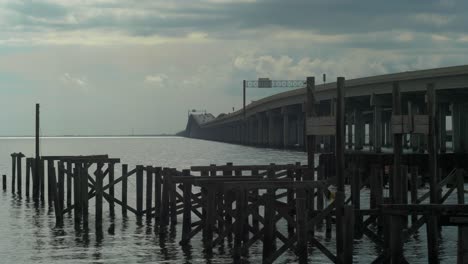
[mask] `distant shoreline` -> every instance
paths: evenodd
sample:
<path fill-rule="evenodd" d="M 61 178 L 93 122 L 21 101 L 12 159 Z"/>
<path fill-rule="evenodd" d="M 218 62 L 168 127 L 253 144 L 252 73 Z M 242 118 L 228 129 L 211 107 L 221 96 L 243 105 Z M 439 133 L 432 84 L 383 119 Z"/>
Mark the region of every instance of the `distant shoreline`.
<path fill-rule="evenodd" d="M 181 137 L 175 134 L 170 134 L 150 135 L 138 135 L 134 134 L 136 135 L 44 135 L 39 137 L 44 138 L 58 138 L 56 137 L 65 138 L 67 137 L 72 138 L 76 137 L 85 138 L 87 137 L 92 138 L 101 137 L 105 138 L 120 137 Z M 0 138 L 33 138 L 36 136 L 32 135 L 2 135 Z"/>

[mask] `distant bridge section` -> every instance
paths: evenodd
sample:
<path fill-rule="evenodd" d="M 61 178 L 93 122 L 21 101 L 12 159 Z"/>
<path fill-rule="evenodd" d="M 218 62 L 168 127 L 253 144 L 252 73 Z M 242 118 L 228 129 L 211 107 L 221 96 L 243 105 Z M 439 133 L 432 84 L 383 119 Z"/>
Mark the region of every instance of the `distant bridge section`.
<path fill-rule="evenodd" d="M 441 151 L 467 152 L 468 148 L 468 65 L 398 73 L 354 79 L 345 81 L 346 134 L 347 149 L 360 150 L 366 147 L 379 152 L 383 147 L 392 145 L 391 121 L 392 111 L 391 93 L 393 83 L 398 82 L 401 88 L 403 112 L 411 114 L 424 114 L 426 110 L 425 100 L 427 83 L 434 83 L 437 97 L 439 140 Z M 186 133 L 188 137 L 257 146 L 277 148 L 305 148 L 305 113 L 306 91 L 304 87 L 260 99 L 246 106 L 245 117 L 242 110 L 214 118 L 211 114 L 201 115 L 190 115 L 186 129 Z M 315 86 L 316 112 L 320 115 L 333 115 L 335 110 L 336 83 L 329 83 Z M 404 142 L 406 148 L 421 152 L 426 149 L 426 138 L 422 135 L 406 135 Z M 326 150 L 334 149 L 334 138 L 329 136 L 320 136 L 317 141 L 317 147 Z"/>

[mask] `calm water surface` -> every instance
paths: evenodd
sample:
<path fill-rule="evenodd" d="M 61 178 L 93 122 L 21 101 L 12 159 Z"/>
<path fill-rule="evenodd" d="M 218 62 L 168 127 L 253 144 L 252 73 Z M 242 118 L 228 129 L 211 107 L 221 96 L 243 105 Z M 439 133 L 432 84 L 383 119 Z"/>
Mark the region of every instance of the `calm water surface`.
<path fill-rule="evenodd" d="M 181 235 L 181 224 L 164 236 L 155 233 L 154 224 L 136 225 L 136 219 L 131 215 L 125 220 L 119 215 L 120 207 L 116 204 L 115 234 L 111 235 L 105 232 L 103 239 L 96 239 L 94 232 L 93 205 L 90 201 L 89 233 L 74 231 L 72 215 L 65 218 L 65 226 L 62 230 L 55 228 L 55 220 L 53 212 L 47 206 L 37 207 L 30 200 L 12 195 L 10 190 L 11 160 L 10 153 L 22 151 L 27 156 L 32 156 L 34 152 L 34 140 L 30 138 L 0 138 L 0 174 L 8 174 L 8 192 L 0 192 L 0 263 L 180 263 L 232 263 L 228 244 L 217 248 L 209 255 L 204 253 L 200 236 L 195 236 L 189 246 L 183 247 L 177 245 Z M 135 165 L 149 165 L 184 169 L 194 165 L 223 164 L 230 161 L 236 164 L 256 164 L 306 162 L 306 154 L 301 152 L 256 148 L 206 141 L 174 137 L 124 137 L 120 138 L 42 138 L 42 155 L 77 155 L 108 154 L 112 157 L 119 158 L 131 168 Z M 423 231 L 418 236 L 410 240 L 405 246 L 405 254 L 411 263 L 427 263 L 425 236 Z M 456 228 L 444 227 L 440 250 L 444 263 L 455 263 L 456 249 Z M 376 246 L 364 237 L 355 244 L 355 263 L 369 263 L 377 254 Z M 248 262 L 261 263 L 261 243 L 257 243 L 250 251 Z M 334 253 L 334 238 L 326 239 L 323 231 L 318 229 L 316 236 Z M 329 263 L 328 259 L 316 250 L 312 249 L 311 261 L 321 263 Z M 292 253 L 287 253 L 276 263 L 292 263 L 297 261 Z M 369 193 L 364 190 L 361 200 L 363 205 L 368 205 Z M 278 222 L 278 228 L 284 231 L 284 222 Z M 104 231 L 112 223 L 104 220 Z M 130 191 L 134 190 L 134 183 L 130 180 L 129 185 Z M 453 204 L 456 198 L 455 194 L 449 198 Z M 119 164 L 116 168 L 116 176 L 120 174 Z M 120 196 L 119 189 L 116 189 L 116 196 Z"/>

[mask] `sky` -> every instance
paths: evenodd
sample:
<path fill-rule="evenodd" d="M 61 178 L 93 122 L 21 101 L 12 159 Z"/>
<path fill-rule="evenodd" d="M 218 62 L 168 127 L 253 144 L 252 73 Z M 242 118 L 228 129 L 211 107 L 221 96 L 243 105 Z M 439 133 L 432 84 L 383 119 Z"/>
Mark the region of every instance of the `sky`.
<path fill-rule="evenodd" d="M 41 104 L 41 130 L 43 135 L 107 135 L 175 133 L 185 128 L 188 109 L 205 110 L 216 115 L 242 108 L 242 81 L 266 77 L 273 79 L 302 80 L 309 76 L 321 76 L 325 73 L 330 82 L 343 75 L 346 79 L 405 71 L 468 64 L 468 0 L 359 0 L 201 0 L 50 0 L 44 1 L 0 0 L 0 107 L 0 135 L 33 135 L 35 102 Z M 264 97 L 279 90 L 253 89 L 247 91 L 247 102 Z"/>

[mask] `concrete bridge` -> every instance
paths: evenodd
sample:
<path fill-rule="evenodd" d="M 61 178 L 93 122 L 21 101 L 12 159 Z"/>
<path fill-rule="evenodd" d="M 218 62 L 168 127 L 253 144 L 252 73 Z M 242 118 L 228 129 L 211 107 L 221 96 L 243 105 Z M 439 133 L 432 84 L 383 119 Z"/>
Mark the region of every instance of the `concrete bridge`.
<path fill-rule="evenodd" d="M 392 145 L 391 122 L 392 108 L 392 86 L 395 81 L 401 86 L 403 114 L 425 114 L 426 87 L 428 83 L 433 83 L 436 89 L 440 151 L 466 152 L 468 148 L 468 65 L 458 66 L 383 75 L 347 80 L 345 84 L 346 116 L 346 141 L 348 149 L 358 150 L 367 149 L 379 152 L 385 147 Z M 185 132 L 187 137 L 263 147 L 305 149 L 305 116 L 306 88 L 281 93 L 261 99 L 246 106 L 245 117 L 242 110 L 216 117 L 210 114 L 190 115 Z M 335 110 L 336 82 L 315 86 L 316 111 L 318 115 L 333 115 Z M 419 152 L 424 152 L 426 148 L 426 137 L 422 135 L 406 135 L 404 142 L 406 148 Z M 319 136 L 316 142 L 318 148 L 324 151 L 328 151 L 334 148 L 334 136 Z"/>

